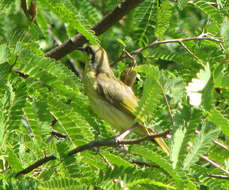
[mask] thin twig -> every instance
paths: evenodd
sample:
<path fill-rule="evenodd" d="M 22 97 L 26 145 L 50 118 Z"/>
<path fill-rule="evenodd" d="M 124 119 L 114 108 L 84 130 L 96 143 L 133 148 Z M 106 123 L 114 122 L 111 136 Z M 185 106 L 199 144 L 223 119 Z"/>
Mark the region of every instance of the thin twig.
<path fill-rule="evenodd" d="M 174 127 L 175 125 L 175 123 L 173 119 L 173 115 L 171 110 L 170 107 L 168 100 L 165 94 L 162 86 L 160 85 L 159 85 L 162 91 L 163 97 L 167 107 L 170 119 L 171 122 Z"/>
<path fill-rule="evenodd" d="M 98 151 L 97 154 L 101 156 L 106 163 L 111 167 L 112 170 L 114 167 L 105 156 Z"/>
<path fill-rule="evenodd" d="M 229 171 L 225 169 L 221 166 L 207 157 L 207 156 L 202 155 L 201 158 L 208 162 L 217 168 L 229 175 Z"/>
<path fill-rule="evenodd" d="M 213 2 L 206 2 L 206 4 L 216 7 L 218 7 L 218 4 Z"/>
<path fill-rule="evenodd" d="M 136 55 L 139 54 L 144 50 L 152 47 L 157 45 L 169 43 L 180 43 L 186 41 L 201 40 L 205 40 L 214 41 L 219 43 L 223 43 L 224 42 L 215 38 L 211 37 L 196 36 L 196 37 L 183 38 L 177 39 L 170 39 L 161 41 L 157 41 L 157 40 L 153 42 L 142 48 L 137 49 L 129 53 L 132 55 Z M 123 53 L 120 57 L 111 63 L 111 66 L 115 65 L 116 63 L 127 57 L 128 56 L 124 54 Z"/>
<path fill-rule="evenodd" d="M 227 151 L 229 151 L 229 147 L 226 146 L 219 142 L 215 140 L 214 139 L 214 143 L 220 147 Z"/>
<path fill-rule="evenodd" d="M 134 66 L 138 65 L 136 63 L 136 58 L 135 60 L 134 56 L 131 55 L 127 50 L 123 50 L 126 54 L 133 62 L 133 66 Z"/>
<path fill-rule="evenodd" d="M 180 45 L 192 56 L 198 61 L 200 61 L 200 59 L 187 47 L 183 42 L 179 42 Z"/>
<path fill-rule="evenodd" d="M 216 175 L 212 174 L 207 176 L 210 177 L 220 179 L 229 179 L 229 176 L 221 175 Z"/>

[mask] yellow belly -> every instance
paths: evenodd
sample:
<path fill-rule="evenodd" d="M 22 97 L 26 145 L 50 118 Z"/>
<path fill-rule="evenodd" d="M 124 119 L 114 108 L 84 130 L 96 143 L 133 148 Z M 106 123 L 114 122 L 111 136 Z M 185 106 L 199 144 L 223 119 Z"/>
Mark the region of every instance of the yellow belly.
<path fill-rule="evenodd" d="M 134 117 L 125 113 L 124 113 L 106 101 L 101 98 L 97 98 L 90 98 L 92 109 L 97 113 L 99 117 L 111 124 L 112 126 L 113 127 L 119 130 L 123 131 L 131 127 L 134 123 Z"/>
<path fill-rule="evenodd" d="M 89 98 L 90 100 L 93 111 L 102 119 L 106 121 L 114 128 L 122 132 L 128 129 L 134 125 L 135 117 L 132 115 L 131 115 L 124 113 L 116 108 L 116 107 L 112 105 L 108 102 L 102 99 L 103 98 Z M 146 128 L 140 125 L 138 125 L 134 132 L 135 133 L 141 136 L 144 136 L 148 134 L 148 129 L 146 132 Z"/>

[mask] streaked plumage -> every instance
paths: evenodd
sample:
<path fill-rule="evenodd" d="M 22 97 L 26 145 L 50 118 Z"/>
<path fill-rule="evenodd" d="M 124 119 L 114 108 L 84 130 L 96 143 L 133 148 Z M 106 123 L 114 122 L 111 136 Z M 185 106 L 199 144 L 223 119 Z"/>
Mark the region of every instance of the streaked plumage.
<path fill-rule="evenodd" d="M 88 56 L 88 63 L 86 63 L 85 69 L 83 77 L 83 81 L 87 95 L 91 103 L 93 110 L 103 119 L 111 124 L 115 128 L 121 131 L 127 130 L 134 124 L 135 116 L 134 114 L 138 105 L 138 98 L 134 94 L 131 88 L 115 77 L 112 70 L 109 65 L 108 57 L 106 52 L 103 48 L 96 46 L 88 46 L 83 49 L 87 52 Z M 133 131 L 141 136 L 147 135 L 148 133 L 155 134 L 155 131 L 146 129 L 144 126 L 139 124 L 137 128 Z M 165 143 L 162 138 L 157 138 L 156 141 L 164 151 L 168 154 L 168 149 Z"/>

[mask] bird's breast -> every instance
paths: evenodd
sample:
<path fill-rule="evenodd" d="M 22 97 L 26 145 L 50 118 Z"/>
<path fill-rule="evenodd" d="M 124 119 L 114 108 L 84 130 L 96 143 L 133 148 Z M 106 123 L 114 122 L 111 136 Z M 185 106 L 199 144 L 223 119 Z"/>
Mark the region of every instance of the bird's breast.
<path fill-rule="evenodd" d="M 87 96 L 90 98 L 94 96 L 97 96 L 97 92 L 96 91 L 98 87 L 98 85 L 96 79 L 96 73 L 91 71 L 89 72 L 88 72 L 84 75 L 83 80 L 84 85 Z"/>

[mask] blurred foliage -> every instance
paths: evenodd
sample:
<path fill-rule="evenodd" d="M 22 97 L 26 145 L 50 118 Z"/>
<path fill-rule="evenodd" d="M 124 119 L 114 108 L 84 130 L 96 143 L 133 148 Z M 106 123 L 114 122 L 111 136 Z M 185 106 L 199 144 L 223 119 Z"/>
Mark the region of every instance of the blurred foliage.
<path fill-rule="evenodd" d="M 228 16 L 229 4 L 227 0 L 201 0 L 197 1 L 177 0 L 145 0 L 137 7 L 98 38 L 90 28 L 121 3 L 121 0 L 79 0 L 37 0 L 32 16 L 22 10 L 21 3 L 26 1 L 28 10 L 32 1 L 8 0 L 0 0 L 0 140 L 1 144 L 0 169 L 0 189 L 100 189 L 203 189 L 228 189 L 229 181 L 212 177 L 212 175 L 222 175 L 228 177 L 228 173 L 201 158 L 203 154 L 228 171 L 229 167 L 228 152 L 229 138 L 229 20 Z M 107 50 L 111 62 L 118 58 L 122 53 L 124 48 L 129 52 L 146 46 L 155 41 L 189 38 L 198 36 L 221 40 L 223 44 L 212 40 L 198 40 L 159 44 L 146 49 L 140 54 L 134 56 L 137 62 L 135 70 L 139 73 L 133 88 L 140 101 L 136 114 L 149 116 L 146 122 L 148 127 L 153 126 L 159 131 L 170 130 L 171 139 L 165 141 L 172 151 L 169 158 L 151 142 L 145 142 L 140 145 L 131 145 L 126 153 L 117 148 L 102 147 L 99 154 L 92 150 L 85 151 L 73 157 L 65 155 L 69 150 L 92 141 L 111 137 L 120 133 L 113 130 L 109 124 L 99 119 L 92 111 L 84 92 L 80 77 L 82 73 L 84 56 L 79 52 L 75 51 L 58 61 L 45 57 L 45 53 L 66 41 L 77 33 L 84 35 L 91 44 L 100 44 Z M 39 167 L 26 175 L 15 177 L 18 172 L 34 163 L 46 155 L 55 155 L 57 159 Z M 116 75 L 120 76 L 123 70 L 133 64 L 131 59 L 126 58 L 114 65 L 113 69 Z M 68 138 L 59 138 L 50 134 L 54 130 L 66 134 Z M 112 169 L 107 163 L 112 164 Z M 219 146 L 219 142 L 225 147 Z"/>

